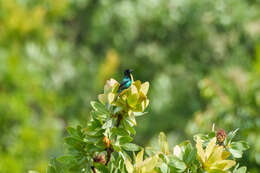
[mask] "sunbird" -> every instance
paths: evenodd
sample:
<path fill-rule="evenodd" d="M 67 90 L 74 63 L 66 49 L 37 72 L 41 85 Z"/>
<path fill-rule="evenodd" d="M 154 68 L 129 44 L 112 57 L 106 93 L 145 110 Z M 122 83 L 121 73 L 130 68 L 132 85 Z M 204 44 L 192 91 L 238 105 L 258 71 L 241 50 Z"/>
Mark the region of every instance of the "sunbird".
<path fill-rule="evenodd" d="M 120 85 L 117 92 L 118 94 L 115 101 L 117 101 L 117 100 L 120 95 L 122 91 L 130 87 L 132 83 L 131 72 L 134 71 L 130 69 L 126 69 L 124 72 L 124 77 L 121 83 L 120 84 Z"/>

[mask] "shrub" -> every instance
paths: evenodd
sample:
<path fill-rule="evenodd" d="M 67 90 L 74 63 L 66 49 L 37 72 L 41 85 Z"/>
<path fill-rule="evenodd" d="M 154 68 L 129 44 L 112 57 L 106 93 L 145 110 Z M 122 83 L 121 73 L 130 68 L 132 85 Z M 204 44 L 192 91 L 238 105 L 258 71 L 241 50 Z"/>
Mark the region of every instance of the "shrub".
<path fill-rule="evenodd" d="M 103 94 L 99 95 L 99 101 L 90 102 L 92 107 L 91 116 L 87 127 L 76 126 L 76 128 L 70 127 L 67 128 L 69 135 L 65 140 L 68 150 L 67 154 L 51 161 L 47 170 L 48 173 L 65 172 L 91 172 L 95 173 L 100 172 L 107 172 L 119 173 L 123 172 L 134 173 L 151 173 L 156 172 L 160 173 L 179 172 L 190 172 L 195 173 L 199 172 L 220 173 L 230 172 L 237 173 L 241 173 L 246 172 L 246 167 L 240 167 L 236 160 L 248 147 L 247 143 L 243 141 L 234 141 L 232 140 L 235 135 L 237 130 L 231 132 L 226 135 L 225 131 L 222 129 L 215 131 L 214 127 L 208 134 L 198 134 L 194 136 L 195 146 L 189 141 L 185 141 L 170 150 L 166 135 L 161 131 L 158 142 L 159 144 L 159 149 L 148 147 L 143 148 L 132 142 L 136 132 L 134 127 L 137 126 L 136 117 L 141 116 L 146 114 L 145 109 L 149 103 L 147 96 L 149 86 L 148 82 L 142 83 L 138 80 L 133 82 L 130 88 L 123 91 L 116 100 L 119 83 L 113 79 L 109 79 L 105 85 Z"/>

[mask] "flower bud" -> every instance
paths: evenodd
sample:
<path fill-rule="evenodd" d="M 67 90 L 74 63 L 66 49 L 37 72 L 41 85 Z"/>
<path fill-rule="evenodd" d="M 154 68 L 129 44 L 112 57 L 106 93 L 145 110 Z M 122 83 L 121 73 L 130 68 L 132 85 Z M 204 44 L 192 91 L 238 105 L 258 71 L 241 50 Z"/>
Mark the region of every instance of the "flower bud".
<path fill-rule="evenodd" d="M 104 143 L 106 148 L 109 148 L 111 143 L 111 142 L 107 136 L 106 135 L 103 139 L 103 143 Z"/>
<path fill-rule="evenodd" d="M 226 134 L 224 130 L 223 129 L 219 129 L 216 134 L 217 140 L 218 142 L 222 144 L 226 138 Z"/>

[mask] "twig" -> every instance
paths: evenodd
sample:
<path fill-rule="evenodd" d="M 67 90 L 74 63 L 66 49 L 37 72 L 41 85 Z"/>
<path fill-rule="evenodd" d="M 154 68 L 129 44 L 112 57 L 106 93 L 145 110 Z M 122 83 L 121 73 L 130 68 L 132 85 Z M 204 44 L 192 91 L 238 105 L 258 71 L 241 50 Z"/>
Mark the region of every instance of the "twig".
<path fill-rule="evenodd" d="M 111 153 L 114 151 L 112 147 L 109 147 L 107 150 L 107 160 L 105 165 L 107 166 L 111 158 Z"/>
<path fill-rule="evenodd" d="M 93 173 L 97 173 L 94 166 L 91 166 L 91 168 L 93 172 Z"/>
<path fill-rule="evenodd" d="M 117 126 L 118 128 L 122 119 L 123 118 L 121 114 L 119 114 L 117 120 L 116 128 Z"/>

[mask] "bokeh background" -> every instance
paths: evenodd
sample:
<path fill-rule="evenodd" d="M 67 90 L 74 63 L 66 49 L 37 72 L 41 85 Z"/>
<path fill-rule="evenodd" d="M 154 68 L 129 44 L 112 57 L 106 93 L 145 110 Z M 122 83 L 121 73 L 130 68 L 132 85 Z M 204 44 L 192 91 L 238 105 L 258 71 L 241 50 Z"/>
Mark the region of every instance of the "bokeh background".
<path fill-rule="evenodd" d="M 89 115 L 91 100 L 97 100 L 97 94 L 102 93 L 104 82 L 111 77 L 121 81 L 124 69 L 129 68 L 134 69 L 134 78 L 143 81 L 149 81 L 151 85 L 149 93 L 150 103 L 147 116 L 138 118 L 137 135 L 135 141 L 141 145 L 151 145 L 160 131 L 166 132 L 172 144 L 188 139 L 195 133 L 209 131 L 214 123 L 216 128 L 222 128 L 227 131 L 240 128 L 238 138 L 245 139 L 250 145 L 250 149 L 241 162 L 248 167 L 251 173 L 260 173 L 260 1 L 254 0 L 91 0 L 0 0 L 0 173 L 22 173 L 31 170 L 37 170 L 41 173 L 45 172 L 49 160 L 62 154 L 64 146 L 63 138 L 66 134 L 66 126 L 86 125 Z"/>

